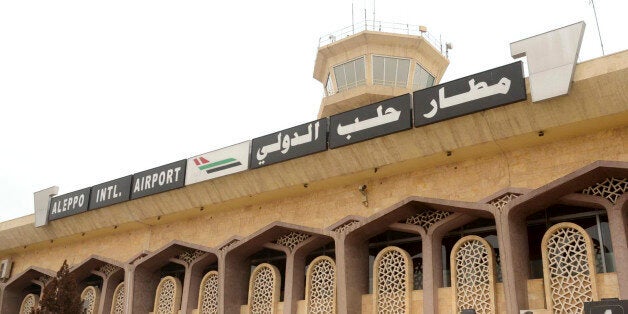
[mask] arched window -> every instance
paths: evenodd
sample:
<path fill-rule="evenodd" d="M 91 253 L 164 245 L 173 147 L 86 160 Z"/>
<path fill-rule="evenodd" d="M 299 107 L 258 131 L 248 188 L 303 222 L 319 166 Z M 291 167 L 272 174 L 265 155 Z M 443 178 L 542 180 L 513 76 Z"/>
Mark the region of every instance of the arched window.
<path fill-rule="evenodd" d="M 326 314 L 336 314 L 336 266 L 334 260 L 327 256 L 319 256 L 310 263 L 307 271 L 306 280 L 306 291 L 307 313 Z"/>
<path fill-rule="evenodd" d="M 410 255 L 404 250 L 394 246 L 390 246 L 385 248 L 379 252 L 374 261 L 373 274 L 374 307 L 376 313 L 410 313 L 410 305 L 413 277 L 412 261 Z"/>
<path fill-rule="evenodd" d="M 179 312 L 181 301 L 181 294 L 182 290 L 181 285 L 179 279 L 171 276 L 163 277 L 157 287 L 153 312 L 163 314 L 175 314 Z"/>
<path fill-rule="evenodd" d="M 592 240 L 584 229 L 573 223 L 564 222 L 555 225 L 548 229 L 542 240 L 542 254 L 544 273 L 544 282 L 547 307 L 554 313 L 582 313 L 584 302 L 597 300 L 597 295 L 595 281 L 595 266 L 593 258 L 593 251 Z"/>
<path fill-rule="evenodd" d="M 116 288 L 113 295 L 112 304 L 110 313 L 113 314 L 123 314 L 126 312 L 125 295 L 125 287 L 124 282 L 121 282 Z"/>
<path fill-rule="evenodd" d="M 495 259 L 492 247 L 485 239 L 475 235 L 470 235 L 462 238 L 454 245 L 451 256 L 452 285 L 456 314 L 465 309 L 473 309 L 479 314 L 483 314 L 496 313 L 495 300 Z"/>
<path fill-rule="evenodd" d="M 39 298 L 37 295 L 31 293 L 31 294 L 26 295 L 26 297 L 24 298 L 20 307 L 20 314 L 28 314 L 38 306 Z"/>
<path fill-rule="evenodd" d="M 213 314 L 218 313 L 218 271 L 209 271 L 203 278 L 200 285 L 199 297 L 198 310 L 200 314 Z"/>
<path fill-rule="evenodd" d="M 250 278 L 249 289 L 249 297 L 248 301 L 249 307 L 249 313 L 254 314 L 272 314 L 276 313 L 276 306 L 279 300 L 281 275 L 278 268 L 273 265 L 266 263 L 262 263 L 254 269 Z"/>
<path fill-rule="evenodd" d="M 81 295 L 82 309 L 84 314 L 91 314 L 96 313 L 99 305 L 99 289 L 94 286 L 88 286 L 82 291 Z"/>

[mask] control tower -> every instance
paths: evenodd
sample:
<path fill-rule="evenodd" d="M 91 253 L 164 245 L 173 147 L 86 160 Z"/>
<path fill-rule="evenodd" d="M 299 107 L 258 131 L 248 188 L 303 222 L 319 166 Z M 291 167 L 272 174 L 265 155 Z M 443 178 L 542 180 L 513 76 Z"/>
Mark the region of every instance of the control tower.
<path fill-rule="evenodd" d="M 373 23 L 369 22 L 361 25 L 353 25 L 336 32 L 320 37 L 313 77 L 323 84 L 325 96 L 322 100 L 318 116 L 320 118 L 325 117 L 431 86 L 439 83 L 449 63 L 441 43 L 429 35 L 425 26 L 377 22 Z"/>

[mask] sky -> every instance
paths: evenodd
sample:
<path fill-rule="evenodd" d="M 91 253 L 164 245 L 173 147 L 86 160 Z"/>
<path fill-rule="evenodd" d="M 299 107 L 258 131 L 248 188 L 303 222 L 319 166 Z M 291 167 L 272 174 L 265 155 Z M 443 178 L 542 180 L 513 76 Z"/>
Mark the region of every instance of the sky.
<path fill-rule="evenodd" d="M 449 54 L 450 64 L 441 83 L 513 62 L 509 49 L 512 42 L 584 20 L 586 27 L 579 62 L 599 57 L 602 53 L 592 6 L 589 0 L 463 1 L 372 1 L 325 0 L 309 1 L 164 1 L 111 0 L 107 1 L 30 0 L 26 1 L 0 1 L 0 222 L 33 214 L 33 193 L 54 185 L 63 194 L 315 120 L 323 94 L 323 85 L 312 77 L 320 37 L 351 25 L 352 21 L 374 20 L 427 26 L 429 34 L 454 45 Z M 605 52 L 609 54 L 627 49 L 628 0 L 596 0 L 595 4 Z"/>

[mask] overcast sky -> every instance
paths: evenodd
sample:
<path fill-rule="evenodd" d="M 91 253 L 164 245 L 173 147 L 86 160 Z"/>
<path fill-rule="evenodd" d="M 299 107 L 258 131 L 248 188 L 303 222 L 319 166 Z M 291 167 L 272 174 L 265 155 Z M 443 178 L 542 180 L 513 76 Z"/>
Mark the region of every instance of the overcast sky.
<path fill-rule="evenodd" d="M 56 184 L 63 194 L 250 139 L 316 119 L 323 93 L 322 84 L 312 78 L 319 37 L 352 24 L 352 0 L 286 1 L 110 1 L 27 0 L 0 2 L 0 222 L 33 213 L 33 193 Z M 583 20 L 586 28 L 579 61 L 602 56 L 592 5 L 587 0 L 465 1 L 377 1 L 370 1 L 353 1 L 355 22 L 363 21 L 365 7 L 367 19 L 380 21 L 426 25 L 431 34 L 453 44 L 449 67 L 442 82 L 510 63 L 509 43 Z M 595 0 L 606 55 L 626 49 L 628 0 Z"/>

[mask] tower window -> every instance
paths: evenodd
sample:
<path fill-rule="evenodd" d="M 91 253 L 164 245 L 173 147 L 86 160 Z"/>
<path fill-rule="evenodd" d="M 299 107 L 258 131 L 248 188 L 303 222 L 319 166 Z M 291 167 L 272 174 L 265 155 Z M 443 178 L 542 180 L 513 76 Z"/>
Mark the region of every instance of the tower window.
<path fill-rule="evenodd" d="M 333 87 L 331 76 L 331 74 L 328 74 L 325 87 L 326 95 L 326 96 L 330 96 L 334 94 L 335 93 Z"/>
<path fill-rule="evenodd" d="M 334 67 L 334 73 L 336 80 L 337 87 L 337 91 L 339 92 L 365 84 L 365 71 L 364 56 L 356 59 Z"/>
<path fill-rule="evenodd" d="M 377 56 L 373 56 L 373 84 L 380 85 L 402 87 L 406 87 L 408 82 L 408 77 L 410 65 L 410 59 L 404 59 L 391 57 Z"/>
<path fill-rule="evenodd" d="M 417 90 L 422 89 L 433 86 L 435 78 L 428 72 L 419 64 L 417 63 L 415 67 L 413 78 L 413 90 Z"/>

